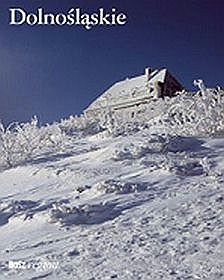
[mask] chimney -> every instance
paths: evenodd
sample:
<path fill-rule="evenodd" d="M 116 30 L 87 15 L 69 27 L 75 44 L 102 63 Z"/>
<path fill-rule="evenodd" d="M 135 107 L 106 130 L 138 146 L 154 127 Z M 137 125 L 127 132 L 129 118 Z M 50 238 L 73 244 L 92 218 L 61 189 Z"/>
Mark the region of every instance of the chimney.
<path fill-rule="evenodd" d="M 148 81 L 151 73 L 152 73 L 152 69 L 150 67 L 146 67 L 145 70 L 145 74 L 147 82 Z"/>

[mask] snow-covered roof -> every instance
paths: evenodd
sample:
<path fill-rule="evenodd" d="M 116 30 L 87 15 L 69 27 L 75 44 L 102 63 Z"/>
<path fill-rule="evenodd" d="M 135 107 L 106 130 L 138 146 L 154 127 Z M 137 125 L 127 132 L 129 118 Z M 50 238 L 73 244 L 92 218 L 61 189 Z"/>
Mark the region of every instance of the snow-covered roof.
<path fill-rule="evenodd" d="M 129 79 L 129 78 L 126 79 L 122 81 L 116 83 L 107 90 L 88 107 L 87 110 L 92 110 L 98 108 L 107 106 L 109 104 L 111 105 L 119 103 L 125 101 L 132 96 L 136 95 L 141 96 L 145 94 L 147 89 L 147 85 L 150 84 L 154 85 L 153 84 L 157 81 L 164 82 L 166 77 L 167 69 L 162 69 L 160 70 L 156 70 L 151 73 L 148 78 L 146 75 L 142 75 L 135 77 Z"/>

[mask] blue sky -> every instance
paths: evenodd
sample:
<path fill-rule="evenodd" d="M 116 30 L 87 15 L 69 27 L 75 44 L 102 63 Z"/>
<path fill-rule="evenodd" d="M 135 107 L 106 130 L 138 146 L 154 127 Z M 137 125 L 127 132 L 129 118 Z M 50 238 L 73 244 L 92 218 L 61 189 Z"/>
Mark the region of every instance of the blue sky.
<path fill-rule="evenodd" d="M 154 68 L 167 67 L 187 89 L 192 89 L 192 79 L 197 78 L 202 78 L 208 86 L 224 85 L 223 71 L 224 67 L 224 23 L 223 19 L 224 5 L 223 0 L 157 0 L 121 1 L 101 0 L 76 1 L 65 0 L 25 1 L 1 0 L 0 7 L 0 118 L 5 124 L 14 121 L 27 121 L 34 115 L 38 115 L 42 123 L 59 120 L 73 114 L 80 114 L 85 107 L 113 83 L 124 78 L 142 74 L 146 65 Z M 12 7 L 20 7 L 33 13 L 40 6 L 48 12 L 66 12 L 72 7 L 79 7 L 92 13 L 102 6 L 108 10 L 114 7 L 128 14 L 128 22 L 125 26 L 109 27 L 95 27 L 88 31 L 81 27 L 27 26 L 9 26 L 9 14 L 8 9 Z"/>

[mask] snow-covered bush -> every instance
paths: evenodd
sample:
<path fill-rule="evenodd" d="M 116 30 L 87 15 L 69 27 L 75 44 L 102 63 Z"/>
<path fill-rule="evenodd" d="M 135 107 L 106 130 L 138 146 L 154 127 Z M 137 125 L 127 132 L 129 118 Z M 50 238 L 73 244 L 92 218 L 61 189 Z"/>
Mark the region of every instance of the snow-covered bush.
<path fill-rule="evenodd" d="M 204 135 L 214 135 L 220 131 L 224 130 L 224 92 L 221 90 L 211 89 L 207 89 L 207 93 L 206 96 L 202 97 L 198 95 L 190 94 L 179 95 L 169 100 L 167 104 L 167 108 L 165 112 L 160 116 L 159 121 L 169 130 L 171 134 L 175 134 L 176 132 L 180 135 L 191 136 Z"/>
<path fill-rule="evenodd" d="M 79 116 L 71 116 L 67 119 L 61 120 L 61 121 L 58 125 L 59 127 L 66 135 L 79 138 L 89 135 L 92 135 L 102 131 L 102 127 L 100 125 L 98 120 L 94 118 L 87 117 L 86 115 L 83 115 Z"/>
<path fill-rule="evenodd" d="M 96 183 L 93 187 L 94 191 L 98 193 L 104 194 L 108 193 L 125 194 L 131 193 L 134 192 L 142 191 L 146 190 L 147 187 L 146 184 L 142 183 L 140 183 L 124 182 L 120 181 L 111 179 L 112 180 L 107 180 Z"/>
<path fill-rule="evenodd" d="M 115 114 L 112 111 L 110 107 L 105 108 L 107 109 L 103 109 L 99 117 L 99 124 L 100 126 L 103 130 L 107 130 L 110 135 L 113 134 L 115 128 L 117 127 L 116 118 Z"/>
<path fill-rule="evenodd" d="M 156 133 L 164 133 L 174 135 L 196 136 L 201 135 L 211 135 L 223 133 L 224 129 L 224 91 L 219 87 L 216 89 L 209 89 L 205 87 L 202 80 L 198 80 L 194 82 L 199 88 L 199 93 L 194 93 L 183 91 L 175 94 L 172 98 L 168 97 L 156 99 L 146 104 L 142 104 L 135 106 L 114 111 L 112 111 L 104 116 L 103 111 L 99 121 L 102 127 L 108 131 L 109 135 L 114 136 L 130 135 L 142 130 L 149 130 Z M 109 118 L 110 126 L 105 125 L 106 121 L 104 120 Z"/>
<path fill-rule="evenodd" d="M 30 122 L 24 123 L 11 123 L 8 127 L 4 127 L 2 123 L 0 123 L 0 166 L 11 167 L 16 166 L 39 157 L 47 153 L 48 155 L 50 154 L 62 152 L 68 142 L 68 139 L 57 124 L 49 125 L 41 127 L 38 126 L 38 121 L 37 117 L 33 117 Z"/>
<path fill-rule="evenodd" d="M 64 152 L 69 144 L 70 144 L 70 140 L 68 136 L 64 133 L 57 123 L 51 125 L 47 124 L 47 125 L 42 127 L 39 129 L 39 133 L 42 145 L 40 147 L 42 151 L 50 152 L 55 153 Z"/>
<path fill-rule="evenodd" d="M 115 149 L 114 156 L 114 160 L 133 159 L 138 159 L 148 153 L 162 152 L 168 138 L 168 136 L 191 136 L 224 135 L 224 91 L 219 87 L 215 89 L 210 89 L 206 88 L 200 79 L 194 83 L 199 86 L 201 94 L 187 92 L 183 91 L 171 98 L 167 97 L 153 100 L 146 104 L 142 104 L 114 111 L 109 107 L 102 109 L 102 112 L 96 116 L 89 116 L 87 113 L 80 116 L 73 116 L 58 123 L 39 127 L 37 118 L 35 116 L 30 122 L 24 123 L 14 123 L 5 128 L 0 122 L 0 165 L 10 167 L 38 158 L 64 152 L 68 147 L 72 148 L 71 142 L 75 139 L 85 137 L 104 131 L 104 136 L 128 136 L 142 131 L 146 131 L 150 134 L 159 135 L 166 135 L 163 140 L 158 138 L 149 136 L 147 141 L 143 143 L 131 143 Z"/>
<path fill-rule="evenodd" d="M 35 116 L 30 123 L 13 123 L 9 125 L 6 129 L 1 122 L 0 127 L 0 142 L 1 160 L 2 164 L 11 167 L 15 165 L 28 159 L 31 155 L 39 146 L 41 142 L 40 139 L 39 128 L 37 127 L 38 121 Z"/>
<path fill-rule="evenodd" d="M 55 223 L 59 222 L 62 226 L 69 226 L 83 224 L 95 224 L 102 223 L 109 220 L 113 219 L 121 212 L 117 209 L 116 209 L 114 204 L 100 203 L 98 204 L 87 204 L 75 206 L 66 205 L 62 204 L 54 204 L 52 209 L 50 213 L 50 221 L 51 223 Z"/>
<path fill-rule="evenodd" d="M 202 96 L 205 96 L 207 93 L 208 92 L 206 86 L 205 87 L 204 83 L 202 79 L 198 79 L 193 81 L 194 86 L 198 87 L 200 92 Z"/>

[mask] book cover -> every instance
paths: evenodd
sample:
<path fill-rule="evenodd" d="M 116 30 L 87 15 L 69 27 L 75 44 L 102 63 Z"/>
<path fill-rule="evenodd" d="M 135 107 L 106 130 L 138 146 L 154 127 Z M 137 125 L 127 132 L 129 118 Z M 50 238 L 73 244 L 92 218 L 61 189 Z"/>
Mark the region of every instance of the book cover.
<path fill-rule="evenodd" d="M 185 279 L 206 280 L 224 280 L 224 92 L 223 88 L 224 50 L 224 2 L 220 0 L 144 0 L 137 1 L 116 0 L 0 0 L 0 279 L 21 280 L 31 279 L 120 280 L 181 280 Z"/>

